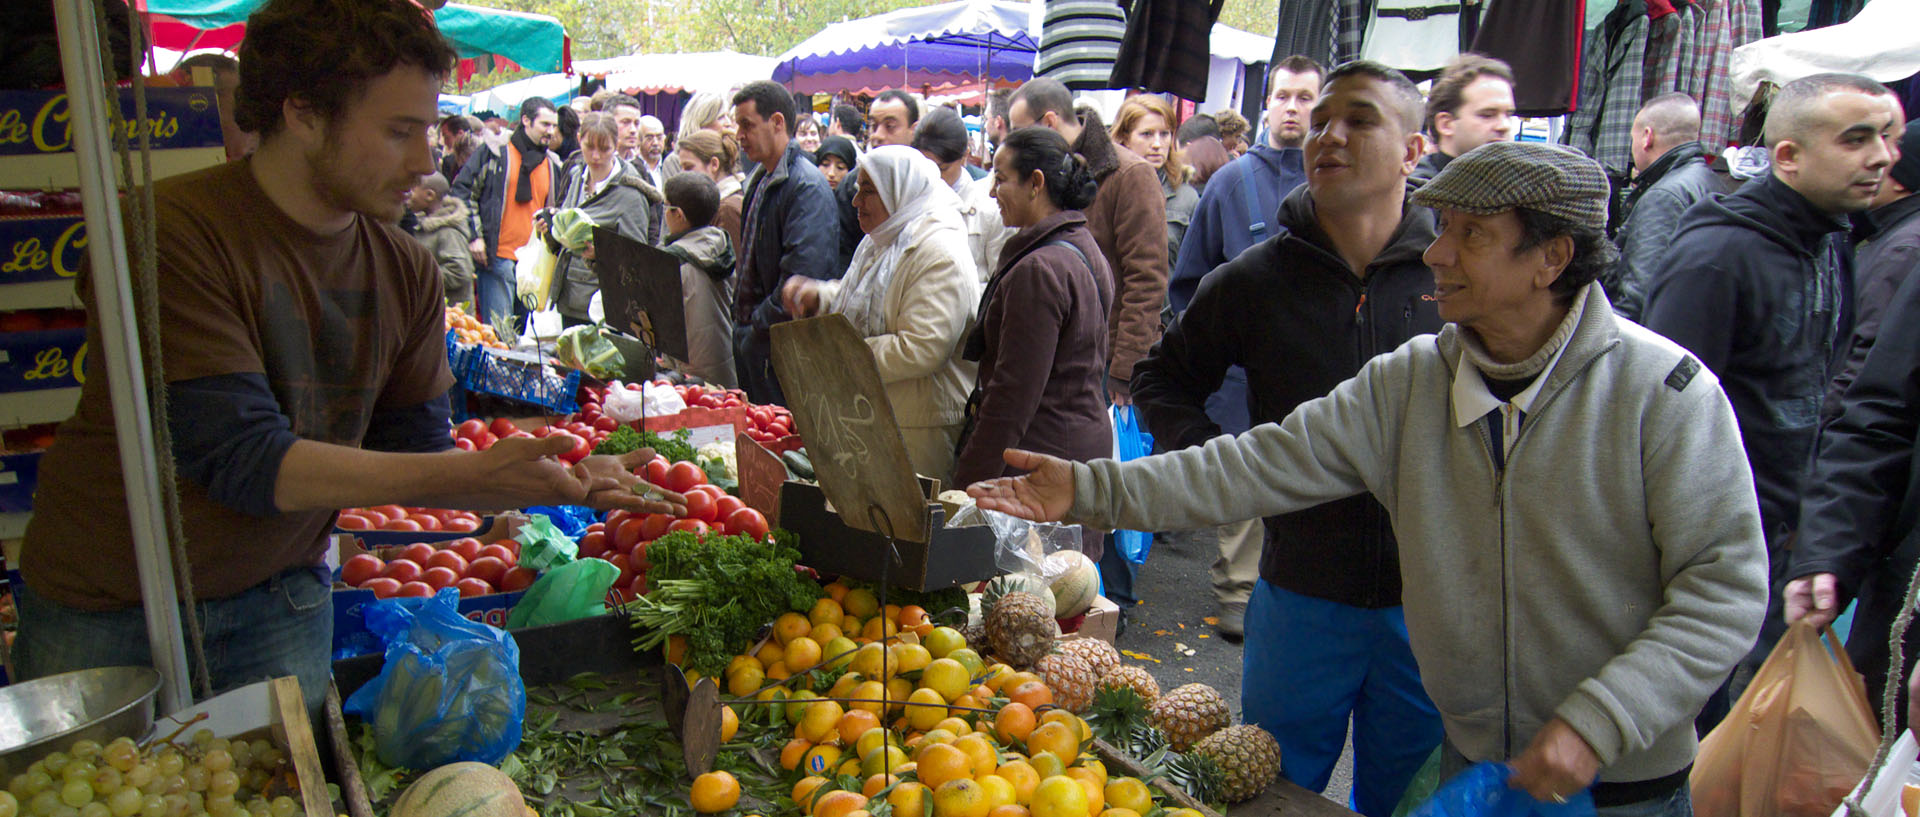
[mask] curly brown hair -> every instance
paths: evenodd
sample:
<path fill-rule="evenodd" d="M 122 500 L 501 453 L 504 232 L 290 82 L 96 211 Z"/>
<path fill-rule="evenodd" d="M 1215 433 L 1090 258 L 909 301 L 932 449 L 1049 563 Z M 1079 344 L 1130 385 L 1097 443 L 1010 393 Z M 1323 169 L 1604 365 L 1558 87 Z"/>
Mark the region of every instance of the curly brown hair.
<path fill-rule="evenodd" d="M 407 0 L 272 0 L 248 17 L 246 38 L 240 48 L 240 81 L 237 93 L 235 119 L 240 128 L 268 137 L 284 127 L 283 111 L 286 100 L 296 99 L 324 117 L 329 124 L 339 123 L 350 105 L 372 81 L 402 65 L 418 67 L 443 78 L 452 68 L 457 55 L 440 34 L 430 13 Z"/>

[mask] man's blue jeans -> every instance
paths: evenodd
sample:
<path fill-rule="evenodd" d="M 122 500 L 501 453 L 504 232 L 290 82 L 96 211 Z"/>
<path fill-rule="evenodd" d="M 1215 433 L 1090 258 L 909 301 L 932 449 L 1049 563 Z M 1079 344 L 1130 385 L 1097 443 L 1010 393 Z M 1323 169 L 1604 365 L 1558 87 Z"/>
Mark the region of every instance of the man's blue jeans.
<path fill-rule="evenodd" d="M 324 700 L 330 676 L 333 624 L 332 589 L 324 568 L 304 567 L 287 570 L 235 596 L 197 603 L 212 684 L 216 693 L 279 676 L 298 676 L 310 712 Z M 108 611 L 89 611 L 66 607 L 38 596 L 24 583 L 14 589 L 21 627 L 13 648 L 15 667 L 23 681 L 70 671 L 106 666 L 153 665 L 143 608 Z"/>
<path fill-rule="evenodd" d="M 497 257 L 490 257 L 485 267 L 476 271 L 475 290 L 477 317 L 490 325 L 500 314 L 513 314 L 517 284 L 516 280 L 515 261 Z"/>

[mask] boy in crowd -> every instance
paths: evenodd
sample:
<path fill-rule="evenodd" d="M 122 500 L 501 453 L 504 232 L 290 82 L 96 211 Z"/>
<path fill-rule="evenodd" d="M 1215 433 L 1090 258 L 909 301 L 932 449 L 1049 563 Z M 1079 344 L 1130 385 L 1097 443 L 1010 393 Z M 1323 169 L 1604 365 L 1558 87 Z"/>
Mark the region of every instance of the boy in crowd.
<path fill-rule="evenodd" d="M 717 185 L 703 173 L 684 173 L 668 178 L 664 191 L 667 202 L 665 214 L 666 251 L 681 259 L 681 278 L 689 350 L 686 371 L 710 383 L 732 388 L 736 386 L 733 352 L 733 322 L 728 310 L 732 300 L 733 249 L 727 233 L 713 223 L 720 201 Z"/>

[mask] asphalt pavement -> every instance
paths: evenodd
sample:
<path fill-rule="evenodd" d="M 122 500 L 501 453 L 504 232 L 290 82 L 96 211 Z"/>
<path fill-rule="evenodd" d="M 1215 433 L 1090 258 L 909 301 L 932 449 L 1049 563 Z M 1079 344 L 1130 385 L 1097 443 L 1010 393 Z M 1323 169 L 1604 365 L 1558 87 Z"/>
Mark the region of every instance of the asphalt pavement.
<path fill-rule="evenodd" d="M 1146 563 L 1137 568 L 1134 587 L 1140 602 L 1126 611 L 1127 621 L 1115 644 L 1127 662 L 1145 666 L 1164 690 L 1195 682 L 1208 684 L 1221 692 L 1239 722 L 1242 648 L 1222 638 L 1216 629 L 1218 611 L 1207 571 L 1219 552 L 1213 530 L 1169 534 L 1157 539 Z M 1349 745 L 1333 774 L 1324 796 L 1345 805 L 1351 785 L 1352 753 Z"/>

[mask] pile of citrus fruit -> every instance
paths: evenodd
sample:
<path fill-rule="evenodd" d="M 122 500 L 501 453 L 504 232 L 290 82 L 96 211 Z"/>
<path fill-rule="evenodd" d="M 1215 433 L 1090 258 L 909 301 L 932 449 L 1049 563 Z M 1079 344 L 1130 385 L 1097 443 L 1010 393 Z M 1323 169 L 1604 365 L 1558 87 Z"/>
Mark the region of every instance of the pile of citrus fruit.
<path fill-rule="evenodd" d="M 881 804 L 895 817 L 1143 817 L 1158 810 L 1153 791 L 1140 779 L 1112 775 L 1091 751 L 1091 733 L 1085 719 L 1053 705 L 1053 693 L 1037 675 L 987 660 L 955 628 L 936 625 L 922 608 L 881 606 L 871 591 L 833 583 L 808 614 L 788 613 L 774 622 L 771 635 L 751 653 L 735 657 L 719 682 L 724 695 L 760 700 L 749 720 L 760 728 L 792 728 L 779 762 L 792 778 L 791 801 L 775 807 L 811 817 L 870 817 Z M 739 803 L 740 784 L 727 772 L 712 772 L 696 780 L 689 798 L 696 811 L 714 813 L 733 811 Z M 723 710 L 723 739 L 731 739 L 741 720 L 731 705 Z M 1159 811 L 1167 817 L 1199 817 L 1198 811 Z"/>

